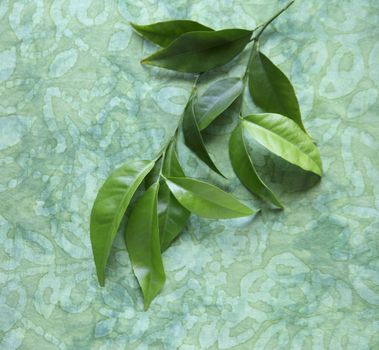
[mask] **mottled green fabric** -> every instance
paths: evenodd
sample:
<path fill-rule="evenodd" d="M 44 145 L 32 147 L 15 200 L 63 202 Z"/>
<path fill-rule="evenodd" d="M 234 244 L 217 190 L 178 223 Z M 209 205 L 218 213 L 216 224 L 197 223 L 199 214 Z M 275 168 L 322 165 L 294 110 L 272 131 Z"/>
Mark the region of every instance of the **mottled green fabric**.
<path fill-rule="evenodd" d="M 104 288 L 99 287 L 96 279 L 89 237 L 89 214 L 97 191 L 107 176 L 115 167 L 132 158 L 151 159 L 168 139 L 177 124 L 194 77 L 140 65 L 139 60 L 157 49 L 131 31 L 128 21 L 144 24 L 174 18 L 190 18 L 215 28 L 241 27 L 253 28 L 276 12 L 285 2 L 272 0 L 195 1 L 143 0 L 0 0 L 0 349 L 42 350 L 47 349 L 174 349 L 187 350 L 210 349 L 344 349 L 359 350 L 379 348 L 379 115 L 378 91 L 379 87 L 379 5 L 377 0 L 329 0 L 317 1 L 299 0 L 266 31 L 261 48 L 292 79 L 299 98 L 305 124 L 320 148 L 326 176 L 314 186 L 314 178 L 260 150 L 253 154 L 261 170 L 286 205 L 282 212 L 265 209 L 254 218 L 230 220 L 208 220 L 192 216 L 180 239 L 163 255 L 168 279 L 162 292 L 144 313 L 141 293 L 134 277 L 121 235 L 116 239 L 107 271 L 107 282 Z M 234 122 L 226 116 L 213 125 L 206 135 L 209 148 L 230 179 L 225 181 L 213 174 L 184 147 L 180 146 L 180 159 L 187 174 L 207 179 L 221 186 L 252 206 L 261 205 L 240 184 L 230 170 L 225 142 Z M 205 76 L 201 85 L 222 75 L 239 76 L 248 57 L 246 51 L 231 64 Z M 244 110 L 254 110 L 249 101 Z"/>

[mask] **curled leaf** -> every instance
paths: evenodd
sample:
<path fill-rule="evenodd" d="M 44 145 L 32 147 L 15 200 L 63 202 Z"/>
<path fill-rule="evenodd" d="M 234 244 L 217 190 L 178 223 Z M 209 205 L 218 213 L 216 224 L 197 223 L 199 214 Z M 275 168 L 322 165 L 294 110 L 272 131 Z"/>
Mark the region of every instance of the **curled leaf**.
<path fill-rule="evenodd" d="M 239 123 L 232 133 L 229 145 L 229 152 L 231 161 L 234 171 L 244 186 L 254 194 L 278 207 L 283 208 L 283 206 L 275 195 L 263 181 L 259 176 L 256 170 L 253 162 L 247 150 L 243 133 L 243 127 Z"/>
<path fill-rule="evenodd" d="M 193 102 L 192 98 L 188 103 L 185 109 L 183 117 L 183 130 L 185 142 L 188 147 L 206 164 L 214 171 L 220 175 L 223 176 L 223 175 L 216 166 L 207 151 L 201 134 L 197 123 L 194 111 Z"/>
<path fill-rule="evenodd" d="M 158 220 L 157 213 L 157 199 L 159 184 L 158 182 L 150 187 L 137 201 L 130 214 L 127 223 L 125 233 L 125 240 L 134 273 L 142 290 L 144 297 L 144 307 L 146 311 L 151 302 L 163 287 L 165 280 L 165 274 L 161 255 Z"/>
<path fill-rule="evenodd" d="M 136 161 L 136 162 L 123 165 L 111 174 L 100 189 L 94 203 L 91 214 L 90 223 L 90 234 L 92 247 L 96 268 L 98 279 L 101 286 L 105 284 L 105 269 L 109 256 L 112 244 L 115 237 L 121 221 L 130 202 L 137 188 L 154 165 L 154 161 Z"/>
<path fill-rule="evenodd" d="M 179 203 L 173 195 L 165 182 L 162 182 L 159 189 L 158 198 L 158 214 L 161 250 L 163 252 L 169 247 L 171 243 L 180 233 L 183 229 L 191 213 Z M 179 163 L 175 150 L 175 143 L 171 142 L 166 152 L 163 167 L 163 173 L 165 176 L 184 177 L 184 173 Z"/>
<path fill-rule="evenodd" d="M 188 32 L 199 31 L 211 31 L 214 30 L 197 22 L 189 20 L 173 20 L 169 21 L 160 22 L 148 25 L 139 25 L 134 23 L 130 23 L 133 28 L 140 34 L 145 38 L 154 43 L 164 47 L 168 46 L 173 41 L 183 34 Z"/>
<path fill-rule="evenodd" d="M 197 122 L 200 130 L 204 129 L 233 103 L 241 94 L 243 90 L 243 83 L 242 79 L 236 78 L 225 78 L 217 81 L 209 86 L 209 87 L 196 101 L 194 108 Z"/>
<path fill-rule="evenodd" d="M 142 63 L 182 72 L 191 73 L 195 73 L 204 72 L 225 64 L 231 60 L 241 52 L 250 40 L 252 31 L 241 29 L 226 29 L 218 31 L 205 31 L 189 32 L 182 35 L 175 40 L 168 46 L 160 50 L 143 60 Z"/>
<path fill-rule="evenodd" d="M 186 178 L 168 177 L 166 182 L 170 190 L 181 204 L 190 211 L 200 216 L 211 218 L 222 219 L 242 217 L 251 215 L 255 213 L 254 211 L 229 194 L 215 186 L 202 181 L 190 178 Z"/>
<path fill-rule="evenodd" d="M 322 166 L 319 151 L 310 138 L 295 122 L 290 119 L 278 114 L 266 114 L 256 114 L 245 117 L 242 123 L 244 128 L 248 131 L 255 140 L 272 152 L 291 163 L 298 166 L 307 171 L 310 171 L 322 177 Z"/>

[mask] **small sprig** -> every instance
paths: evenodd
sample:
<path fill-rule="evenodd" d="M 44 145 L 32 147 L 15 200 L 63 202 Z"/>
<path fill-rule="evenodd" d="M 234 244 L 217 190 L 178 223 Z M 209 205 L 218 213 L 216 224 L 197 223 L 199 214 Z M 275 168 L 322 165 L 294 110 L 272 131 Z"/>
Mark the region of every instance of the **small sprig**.
<path fill-rule="evenodd" d="M 165 276 L 162 254 L 183 230 L 191 213 L 208 218 L 227 219 L 252 215 L 256 212 L 223 190 L 211 184 L 186 176 L 179 162 L 176 149 L 179 131 L 183 133 L 185 142 L 189 149 L 214 172 L 224 177 L 207 151 L 201 132 L 231 106 L 244 98 L 244 90 L 248 87 L 253 103 L 267 113 L 242 116 L 240 107 L 238 122 L 230 137 L 229 154 L 233 170 L 244 186 L 253 194 L 277 208 L 282 209 L 283 205 L 276 195 L 261 179 L 246 146 L 246 136 L 250 137 L 270 151 L 285 160 L 321 177 L 322 167 L 319 151 L 305 130 L 296 94 L 289 80 L 281 70 L 260 51 L 259 40 L 267 27 L 295 1 L 291 1 L 269 20 L 252 30 L 240 29 L 215 30 L 196 22 L 188 20 L 177 20 L 145 25 L 131 24 L 136 31 L 147 39 L 161 46 L 160 50 L 141 61 L 142 63 L 182 72 L 195 73 L 196 77 L 187 103 L 174 133 L 153 160 L 143 160 L 125 164 L 111 174 L 100 189 L 92 209 L 90 234 L 97 273 L 100 285 L 105 284 L 105 269 L 113 241 L 123 217 L 138 187 L 145 181 L 145 191 L 137 200 L 131 210 L 126 224 L 125 241 L 135 275 L 141 287 L 145 310 L 164 286 Z M 220 79 L 210 85 L 201 96 L 198 92 L 197 85 L 202 73 L 225 64 L 242 52 L 251 42 L 250 53 L 243 77 Z"/>

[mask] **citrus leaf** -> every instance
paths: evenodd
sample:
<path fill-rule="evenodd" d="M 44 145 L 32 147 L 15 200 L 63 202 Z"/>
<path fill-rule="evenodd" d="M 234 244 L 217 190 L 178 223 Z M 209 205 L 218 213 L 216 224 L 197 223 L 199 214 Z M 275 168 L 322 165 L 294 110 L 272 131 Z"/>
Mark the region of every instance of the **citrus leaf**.
<path fill-rule="evenodd" d="M 163 252 L 169 247 L 171 243 L 180 233 L 184 228 L 190 214 L 190 212 L 179 203 L 170 191 L 166 183 L 162 182 L 159 189 L 158 198 L 158 214 L 161 250 Z M 171 142 L 166 152 L 163 168 L 163 173 L 165 176 L 184 177 L 184 173 L 177 158 L 175 150 L 175 142 Z"/>
<path fill-rule="evenodd" d="M 92 247 L 96 268 L 98 279 L 101 286 L 105 284 L 105 269 L 109 256 L 112 244 L 122 219 L 133 195 L 144 178 L 154 165 L 154 161 L 137 161 L 133 163 L 123 165 L 111 174 L 100 189 L 94 203 L 91 214 L 90 223 L 90 234 Z"/>
<path fill-rule="evenodd" d="M 243 185 L 254 194 L 278 207 L 283 208 L 283 206 L 272 191 L 268 187 L 259 176 L 256 170 L 253 162 L 247 150 L 243 133 L 243 127 L 239 123 L 232 133 L 229 144 L 229 151 L 232 167 Z"/>
<path fill-rule="evenodd" d="M 275 154 L 291 163 L 296 165 L 307 171 L 310 171 L 322 177 L 322 166 L 319 151 L 310 138 L 295 122 L 290 119 L 278 114 L 268 114 L 256 114 L 245 117 L 242 123 L 244 127 L 256 141 Z"/>
<path fill-rule="evenodd" d="M 291 119 L 295 122 L 305 131 L 297 98 L 293 86 L 286 76 L 270 59 L 257 49 L 256 49 L 253 54 L 249 69 L 249 90 L 255 104 L 266 112 L 273 113 L 278 113 Z"/>
<path fill-rule="evenodd" d="M 159 235 L 159 230 L 157 212 L 157 198 L 159 186 L 157 181 L 138 199 L 128 218 L 125 231 L 125 240 L 134 273 L 142 290 L 144 298 L 144 307 L 146 311 L 151 302 L 163 287 L 165 280 L 165 274 L 161 254 Z"/>
<path fill-rule="evenodd" d="M 209 86 L 209 88 L 199 97 L 194 105 L 195 114 L 200 130 L 204 129 L 233 103 L 241 94 L 243 90 L 243 83 L 242 79 L 236 78 L 225 78 L 217 81 Z"/>
<path fill-rule="evenodd" d="M 189 20 L 172 20 L 168 21 L 160 22 L 148 25 L 139 25 L 134 23 L 130 23 L 133 28 L 142 36 L 150 41 L 163 47 L 167 46 L 173 41 L 183 34 L 188 32 L 199 31 L 211 31 L 214 30 L 197 22 Z"/>
<path fill-rule="evenodd" d="M 153 167 L 145 177 L 144 180 L 144 190 L 146 190 L 153 184 L 158 181 L 159 177 L 160 177 L 160 173 L 162 165 L 162 157 L 161 157 L 157 159 Z"/>
<path fill-rule="evenodd" d="M 173 142 L 172 140 L 169 144 L 165 153 L 164 162 L 162 170 L 163 175 L 168 176 L 180 177 L 184 177 L 185 175 L 181 166 L 178 159 L 176 151 L 176 143 L 174 139 Z"/>
<path fill-rule="evenodd" d="M 194 179 L 188 178 L 168 177 L 166 182 L 170 190 L 181 204 L 190 211 L 200 216 L 211 218 L 215 218 L 222 219 L 242 217 L 254 214 L 253 210 L 243 204 L 231 195 L 213 185 Z"/>
<path fill-rule="evenodd" d="M 188 103 L 184 111 L 183 120 L 183 130 L 185 142 L 188 147 L 206 164 L 214 171 L 220 175 L 223 176 L 214 163 L 207 151 L 201 134 L 198 126 L 194 112 L 193 103 L 193 98 Z"/>
<path fill-rule="evenodd" d="M 200 31 L 185 33 L 175 40 L 167 47 L 160 50 L 141 61 L 143 63 L 164 68 L 182 72 L 193 73 L 204 72 L 227 63 L 242 51 L 249 41 L 252 33 L 252 31 L 241 29 L 227 29 L 218 31 Z"/>

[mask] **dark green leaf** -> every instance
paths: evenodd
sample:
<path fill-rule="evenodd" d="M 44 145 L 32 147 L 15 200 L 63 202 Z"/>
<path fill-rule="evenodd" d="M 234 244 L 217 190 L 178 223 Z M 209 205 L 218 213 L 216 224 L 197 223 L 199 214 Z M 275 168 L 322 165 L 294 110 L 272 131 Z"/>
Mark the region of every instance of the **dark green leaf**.
<path fill-rule="evenodd" d="M 183 34 L 188 32 L 199 31 L 211 31 L 214 30 L 197 22 L 188 20 L 174 20 L 170 21 L 160 22 L 148 25 L 141 25 L 130 23 L 131 25 L 137 32 L 150 41 L 163 47 L 167 46 L 173 41 Z"/>
<path fill-rule="evenodd" d="M 196 118 L 200 130 L 204 129 L 216 118 L 230 106 L 243 91 L 243 81 L 238 78 L 225 78 L 217 81 L 210 86 L 197 100 L 194 107 Z"/>
<path fill-rule="evenodd" d="M 289 162 L 298 166 L 305 170 L 310 171 L 320 176 L 322 175 L 322 166 L 319 151 L 310 138 L 295 122 L 290 119 L 278 114 L 256 114 L 245 117 L 242 124 L 255 140 L 262 145 L 275 154 L 281 157 Z"/>
<path fill-rule="evenodd" d="M 227 63 L 242 51 L 249 41 L 251 36 L 252 32 L 248 30 L 238 29 L 227 29 L 218 31 L 210 31 L 190 32 L 184 34 L 175 40 L 166 48 L 160 50 L 143 60 L 142 63 L 165 68 L 181 72 L 194 73 L 204 72 Z"/>
<path fill-rule="evenodd" d="M 130 214 L 127 223 L 125 233 L 125 240 L 134 273 L 138 280 L 144 296 L 144 305 L 146 311 L 151 302 L 163 287 L 165 280 L 165 274 L 161 255 L 158 220 L 157 213 L 157 197 L 159 186 L 158 182 L 150 187 L 137 201 Z"/>
<path fill-rule="evenodd" d="M 278 207 L 283 208 L 283 206 L 272 191 L 268 187 L 262 180 L 257 173 L 252 160 L 249 155 L 246 146 L 244 138 L 242 125 L 241 124 L 236 127 L 231 136 L 229 146 L 229 152 L 232 165 L 235 172 L 244 186 L 254 194 Z"/>
<path fill-rule="evenodd" d="M 193 105 L 193 98 L 188 103 L 185 109 L 183 119 L 183 131 L 186 145 L 205 163 L 214 171 L 222 176 L 223 175 L 218 169 L 211 158 L 207 151 L 195 117 Z"/>
<path fill-rule="evenodd" d="M 133 195 L 140 184 L 148 172 L 154 167 L 154 161 L 138 161 L 131 164 L 125 164 L 113 172 L 107 179 L 99 191 L 92 209 L 90 221 L 90 232 L 92 247 L 99 283 L 103 286 L 105 282 L 105 270 L 112 244 L 121 221 Z"/>
<path fill-rule="evenodd" d="M 170 177 L 165 180 L 170 190 L 181 204 L 190 211 L 202 217 L 224 219 L 248 216 L 256 213 L 236 199 L 231 195 L 212 185 L 195 179 L 187 178 Z"/>
<path fill-rule="evenodd" d="M 162 158 L 159 158 L 155 163 L 154 167 L 153 167 L 145 177 L 144 180 L 144 189 L 146 190 L 153 184 L 158 181 L 160 175 L 160 171 L 162 166 Z"/>
<path fill-rule="evenodd" d="M 168 248 L 173 240 L 177 237 L 184 228 L 190 214 L 190 212 L 181 205 L 171 193 L 166 183 L 164 181 L 160 186 L 158 196 L 158 211 L 159 227 L 161 247 L 162 252 Z M 175 142 L 171 142 L 166 152 L 163 169 L 163 173 L 165 176 L 184 177 L 184 173 L 179 163 L 175 150 Z"/>
<path fill-rule="evenodd" d="M 185 175 L 177 157 L 176 150 L 176 143 L 174 139 L 173 141 L 171 141 L 165 153 L 164 162 L 162 171 L 163 175 L 168 176 L 180 177 L 184 177 Z"/>
<path fill-rule="evenodd" d="M 255 104 L 266 112 L 281 114 L 293 120 L 305 131 L 297 98 L 292 84 L 282 71 L 260 51 L 256 49 L 252 58 L 249 69 L 249 90 Z"/>

